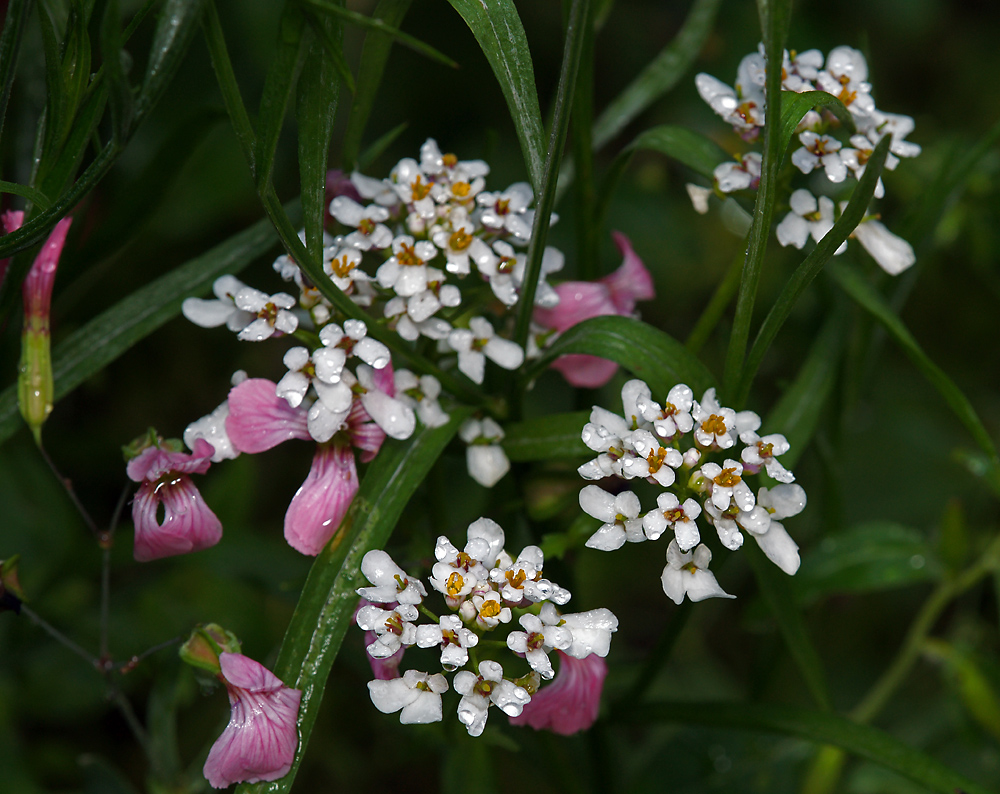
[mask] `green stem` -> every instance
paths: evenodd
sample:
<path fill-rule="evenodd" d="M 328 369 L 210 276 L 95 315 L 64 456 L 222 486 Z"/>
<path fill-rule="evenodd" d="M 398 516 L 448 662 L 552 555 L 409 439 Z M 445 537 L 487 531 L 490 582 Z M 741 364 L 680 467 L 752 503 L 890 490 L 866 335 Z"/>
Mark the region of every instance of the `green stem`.
<path fill-rule="evenodd" d="M 20 608 L 21 612 L 40 628 L 62 645 L 84 660 L 93 668 L 100 669 L 99 660 L 67 636 L 55 628 L 29 607 L 22 603 Z"/>

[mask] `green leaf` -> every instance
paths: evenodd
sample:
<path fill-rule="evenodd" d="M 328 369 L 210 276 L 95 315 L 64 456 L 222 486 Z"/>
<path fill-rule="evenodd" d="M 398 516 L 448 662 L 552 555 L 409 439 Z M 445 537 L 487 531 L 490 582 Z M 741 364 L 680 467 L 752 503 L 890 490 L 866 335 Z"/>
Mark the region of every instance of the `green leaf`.
<path fill-rule="evenodd" d="M 43 210 L 47 209 L 51 206 L 51 202 L 42 192 L 29 186 L 5 181 L 0 181 L 0 193 L 4 193 L 18 195 L 24 197 Z"/>
<path fill-rule="evenodd" d="M 795 579 L 795 590 L 801 603 L 810 603 L 829 594 L 874 592 L 937 580 L 941 575 L 941 567 L 932 548 L 917 530 L 887 521 L 872 521 L 859 524 L 849 529 L 827 537 L 805 557 Z"/>
<path fill-rule="evenodd" d="M 289 791 L 308 744 L 331 668 L 349 626 L 358 600 L 355 589 L 367 583 L 360 571 L 361 559 L 369 550 L 384 547 L 408 502 L 460 425 L 471 414 L 468 408 L 452 410 L 449 423 L 437 429 L 420 428 L 407 442 L 387 442 L 367 470 L 349 511 L 333 540 L 317 557 L 312 567 L 285 635 L 274 671 L 277 676 L 288 685 L 302 690 L 299 718 L 299 743 L 291 770 L 281 779 L 269 784 L 241 785 L 237 792 L 276 793 Z"/>
<path fill-rule="evenodd" d="M 135 105 L 135 122 L 141 120 L 154 107 L 173 78 L 197 30 L 206 0 L 165 0 L 154 34 L 143 84 Z"/>
<path fill-rule="evenodd" d="M 942 663 L 958 691 L 959 698 L 973 719 L 1000 742 L 1000 701 L 995 688 L 978 664 L 973 653 L 959 646 L 936 639 L 930 639 L 925 642 L 924 655 Z"/>
<path fill-rule="evenodd" d="M 614 361 L 648 383 L 654 395 L 665 395 L 673 385 L 683 382 L 690 386 L 698 395 L 714 384 L 714 378 L 701 361 L 676 340 L 660 330 L 633 318 L 618 316 L 602 316 L 583 321 L 560 335 L 553 344 L 544 350 L 541 357 L 533 361 L 525 376 L 528 380 L 538 377 L 553 360 L 562 355 L 577 353 L 597 356 Z"/>
<path fill-rule="evenodd" d="M 324 49 L 340 79 L 352 94 L 355 89 L 354 77 L 343 54 L 342 38 L 338 36 L 335 42 L 331 32 L 334 28 L 328 21 L 324 23 L 320 16 L 311 9 L 302 8 L 305 17 L 314 33 L 319 36 L 320 43 Z"/>
<path fill-rule="evenodd" d="M 840 747 L 848 752 L 892 770 L 940 794 L 989 794 L 989 790 L 923 753 L 879 730 L 830 713 L 813 711 L 786 706 L 709 702 L 663 702 L 644 705 L 636 704 L 625 717 L 631 722 L 669 722 L 775 733 Z"/>
<path fill-rule="evenodd" d="M 372 29 L 365 38 L 358 70 L 357 84 L 342 148 L 343 165 L 345 169 L 364 168 L 358 158 L 364 133 L 393 43 L 393 37 Z M 371 17 L 380 20 L 390 27 L 399 28 L 413 0 L 380 0 Z"/>
<path fill-rule="evenodd" d="M 520 462 L 593 456 L 591 452 L 581 440 L 581 432 L 584 426 L 589 420 L 589 411 L 553 414 L 504 425 L 505 438 L 500 442 L 510 461 Z"/>
<path fill-rule="evenodd" d="M 531 57 L 524 29 L 512 0 L 448 0 L 471 29 L 490 65 L 504 95 L 519 139 L 530 180 L 536 195 L 542 191 L 544 147 L 542 124 Z"/>
<path fill-rule="evenodd" d="M 458 63 L 428 44 L 406 33 L 376 17 L 371 17 L 345 8 L 324 0 L 304 0 L 302 1 L 322 12 L 333 15 L 353 25 L 368 30 L 375 30 L 385 34 L 414 51 L 428 58 L 453 68 L 458 68 Z"/>
<path fill-rule="evenodd" d="M 880 323 L 903 350 L 919 370 L 938 391 L 958 418 L 966 427 L 981 449 L 993 462 L 997 462 L 997 452 L 993 442 L 970 402 L 947 374 L 929 359 L 907 328 L 887 304 L 882 296 L 868 283 L 857 269 L 838 263 L 829 265 L 828 270 L 841 288 Z"/>
<path fill-rule="evenodd" d="M 323 261 L 323 236 L 326 212 L 326 176 L 330 142 L 338 100 L 339 82 L 335 59 L 318 37 L 314 37 L 298 81 L 296 116 L 298 127 L 298 149 L 303 217 L 307 248 L 315 260 Z M 340 25 L 331 18 L 317 21 L 334 46 L 340 48 L 342 44 Z"/>
<path fill-rule="evenodd" d="M 782 457 L 783 463 L 789 467 L 794 466 L 811 441 L 824 406 L 836 383 L 841 357 L 847 338 L 849 319 L 845 304 L 840 304 L 833 311 L 816 337 L 803 364 L 790 387 L 785 391 L 763 424 L 768 433 L 782 433 L 790 444 L 790 449 Z"/>
<path fill-rule="evenodd" d="M 590 0 L 572 0 L 566 27 L 563 56 L 553 109 L 550 134 L 541 181 L 535 192 L 536 203 L 532 229 L 527 251 L 525 268 L 513 340 L 522 347 L 526 348 L 534 308 L 536 291 L 556 197 L 559 167 L 567 134 L 581 57 L 584 47 L 589 16 Z"/>
<path fill-rule="evenodd" d="M 53 371 L 55 383 L 55 400 L 60 399 L 138 342 L 178 314 L 182 300 L 189 295 L 206 291 L 218 275 L 238 272 L 253 260 L 273 247 L 276 241 L 270 222 L 260 222 L 133 293 L 83 326 L 55 347 L 53 354 Z M 10 437 L 20 425 L 15 385 L 0 393 L 0 444 Z"/>
<path fill-rule="evenodd" d="M 0 97 L 0 135 L 2 132 L 10 93 L 15 74 L 15 67 L 27 21 L 30 15 L 31 5 L 31 0 L 11 0 L 7 6 L 0 43 Z"/>
<path fill-rule="evenodd" d="M 276 149 L 293 90 L 307 51 L 305 32 L 305 19 L 295 3 L 287 0 L 279 24 L 279 31 L 276 52 L 266 75 L 257 120 L 257 143 L 254 161 L 256 165 L 255 179 L 258 192 L 265 192 L 271 181 Z"/>
<path fill-rule="evenodd" d="M 836 116 L 849 132 L 853 133 L 855 129 L 854 121 L 850 112 L 839 98 L 823 91 L 811 91 L 800 93 L 783 91 L 782 97 L 781 138 L 780 150 L 784 152 L 788 147 L 795 133 L 795 129 L 808 111 L 815 109 L 827 109 Z"/>
<path fill-rule="evenodd" d="M 130 86 L 122 66 L 122 47 L 121 14 L 118 0 L 108 0 L 101 29 L 102 68 L 104 77 L 108 84 L 108 92 L 112 121 L 112 138 L 117 141 L 124 141 L 127 137 L 132 118 L 133 98 Z"/>
<path fill-rule="evenodd" d="M 792 580 L 766 557 L 756 542 L 747 542 L 744 547 L 762 595 L 776 621 L 787 646 L 817 705 L 825 711 L 829 711 L 831 707 L 826 679 L 821 660 L 810 638 L 801 613 L 793 597 Z"/>
<path fill-rule="evenodd" d="M 889 151 L 891 136 L 886 135 L 876 146 L 866 166 L 865 173 L 854 190 L 851 197 L 840 218 L 793 273 L 768 313 L 758 332 L 744 367 L 742 380 L 738 389 L 736 402 L 740 405 L 745 401 L 754 378 L 767 351 L 790 314 L 800 295 L 831 259 L 839 247 L 857 227 L 866 214 Z"/>
<path fill-rule="evenodd" d="M 594 148 L 599 149 L 620 133 L 622 129 L 657 100 L 671 90 L 686 73 L 701 50 L 714 24 L 721 0 L 695 0 L 683 26 L 673 41 L 660 52 L 626 88 L 623 92 L 608 105 L 596 121 L 593 132 Z"/>

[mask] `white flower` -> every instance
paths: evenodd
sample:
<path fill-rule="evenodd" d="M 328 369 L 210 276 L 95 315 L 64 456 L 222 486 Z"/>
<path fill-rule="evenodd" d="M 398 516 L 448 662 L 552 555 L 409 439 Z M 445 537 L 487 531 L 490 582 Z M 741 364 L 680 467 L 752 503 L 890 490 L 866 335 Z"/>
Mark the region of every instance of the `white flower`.
<path fill-rule="evenodd" d="M 657 403 L 651 400 L 640 400 L 637 405 L 645 421 L 652 422 L 655 433 L 661 438 L 667 441 L 672 441 L 677 437 L 691 431 L 694 423 L 691 414 L 693 403 L 693 391 L 685 384 L 678 384 L 671 388 L 662 407 Z"/>
<path fill-rule="evenodd" d="M 222 275 L 213 282 L 213 292 L 216 296 L 216 300 L 206 300 L 192 297 L 184 300 L 182 304 L 182 312 L 188 320 L 204 328 L 212 328 L 225 324 L 232 332 L 239 332 L 254 320 L 254 314 L 237 307 L 234 300 L 235 295 L 246 286 L 233 275 Z"/>
<path fill-rule="evenodd" d="M 375 680 L 368 683 L 371 699 L 374 705 L 383 713 L 393 713 L 400 710 L 400 724 L 423 724 L 440 721 L 442 717 L 442 707 L 441 694 L 449 689 L 445 676 L 439 673 L 431 675 L 413 670 L 407 670 L 402 677 L 389 680 Z"/>
<path fill-rule="evenodd" d="M 582 659 L 592 654 L 605 658 L 610 648 L 611 634 L 618 630 L 618 618 L 608 608 L 598 608 L 587 612 L 566 614 L 562 615 L 560 624 L 569 629 L 573 637 L 572 643 L 564 652 L 577 659 Z M 554 608 L 544 604 L 542 614 L 544 620 L 547 608 L 555 612 Z"/>
<path fill-rule="evenodd" d="M 421 170 L 419 165 L 413 158 L 404 158 L 391 170 L 389 180 L 399 197 L 410 209 L 410 213 L 424 220 L 432 220 L 436 214 L 435 202 L 431 196 L 431 189 L 433 184 Z"/>
<path fill-rule="evenodd" d="M 657 498 L 658 509 L 650 511 L 643 518 L 643 528 L 646 535 L 650 540 L 657 540 L 668 527 L 675 532 L 675 538 L 681 550 L 688 550 L 700 542 L 700 534 L 695 520 L 702 512 L 701 504 L 689 497 L 681 504 L 675 493 L 661 493 Z"/>
<path fill-rule="evenodd" d="M 747 445 L 741 452 L 741 458 L 746 467 L 747 473 L 752 474 L 763 467 L 769 476 L 783 483 L 789 483 L 794 481 L 794 475 L 790 472 L 777 460 L 777 456 L 789 451 L 790 445 L 786 438 L 780 434 L 770 434 L 761 438 L 753 430 L 740 434 L 741 440 Z"/>
<path fill-rule="evenodd" d="M 441 427 L 449 421 L 449 415 L 443 411 L 438 400 L 441 390 L 440 382 L 433 376 L 429 375 L 418 376 L 407 369 L 399 369 L 394 372 L 395 391 L 398 399 L 415 411 L 418 419 L 428 428 Z"/>
<path fill-rule="evenodd" d="M 359 596 L 376 603 L 420 604 L 427 593 L 419 579 L 409 577 L 392 559 L 385 550 L 373 549 L 364 555 L 361 565 L 362 572 L 373 586 L 360 588 L 356 591 Z"/>
<path fill-rule="evenodd" d="M 804 131 L 798 135 L 803 147 L 794 151 L 791 156 L 791 161 L 803 174 L 807 174 L 821 165 L 824 169 L 827 177 L 831 182 L 838 183 L 845 180 L 847 172 L 847 167 L 840 155 L 841 142 L 827 135 L 820 135 L 811 131 Z"/>
<path fill-rule="evenodd" d="M 883 270 L 891 275 L 897 275 L 915 264 L 915 254 L 913 248 L 907 241 L 891 232 L 880 222 L 872 216 L 861 221 L 852 234 L 861 244 Z"/>
<path fill-rule="evenodd" d="M 573 644 L 573 635 L 570 629 L 560 625 L 560 617 L 551 604 L 546 604 L 540 617 L 530 614 L 521 615 L 519 621 L 525 632 L 514 631 L 507 636 L 507 645 L 513 652 L 525 655 L 530 667 L 540 675 L 542 679 L 549 680 L 553 678 L 555 673 L 548 656 L 548 651 L 553 649 L 566 650 Z"/>
<path fill-rule="evenodd" d="M 476 228 L 462 208 L 457 208 L 449 215 L 450 229 L 438 226 L 431 235 L 434 244 L 445 253 L 447 262 L 446 271 L 464 276 L 470 272 L 470 254 L 473 249 L 473 244 L 477 239 L 475 235 Z"/>
<path fill-rule="evenodd" d="M 433 316 L 418 322 L 414 321 L 409 314 L 410 304 L 410 299 L 397 296 L 389 300 L 384 307 L 384 316 L 390 319 L 389 327 L 394 328 L 400 337 L 409 341 L 416 341 L 421 335 L 433 340 L 446 339 L 451 331 L 451 326 L 447 321 Z M 415 309 L 419 303 L 414 303 Z"/>
<path fill-rule="evenodd" d="M 732 505 L 724 511 L 719 509 L 711 500 L 707 500 L 704 505 L 706 518 L 715 528 L 721 543 L 732 552 L 738 549 L 744 544 L 744 538 L 736 518 L 743 515 L 737 506 Z M 755 514 L 755 518 L 760 517 L 760 512 Z M 757 510 L 756 506 L 753 510 Z"/>
<path fill-rule="evenodd" d="M 593 406 L 589 421 L 583 428 L 580 439 L 591 449 L 599 453 L 598 457 L 578 468 L 578 473 L 586 479 L 598 480 L 608 476 L 623 476 L 623 461 L 626 453 L 634 451 L 631 428 L 625 419 L 598 406 Z"/>
<path fill-rule="evenodd" d="M 662 446 L 657 437 L 647 430 L 639 429 L 632 433 L 632 442 L 635 454 L 626 456 L 622 462 L 623 477 L 628 478 L 643 477 L 664 487 L 672 485 L 675 479 L 674 469 L 680 468 L 683 462 L 682 454 L 675 448 Z"/>
<path fill-rule="evenodd" d="M 437 255 L 437 249 L 432 242 L 424 240 L 415 242 L 413 237 L 408 235 L 399 235 L 392 242 L 393 256 L 380 266 L 376 273 L 376 279 L 382 288 L 393 289 L 398 296 L 409 297 L 427 289 L 427 263 Z"/>
<path fill-rule="evenodd" d="M 314 367 L 309 351 L 305 347 L 297 346 L 287 350 L 283 357 L 283 362 L 288 370 L 276 385 L 276 395 L 286 400 L 290 406 L 294 408 L 300 405 L 307 392 L 313 377 Z"/>
<path fill-rule="evenodd" d="M 550 600 L 557 604 L 564 604 L 570 600 L 570 592 L 541 576 L 544 560 L 543 552 L 538 546 L 530 545 L 525 547 L 513 562 L 501 555 L 496 567 L 490 571 L 490 580 L 498 586 L 504 601 L 513 605 L 525 605 L 529 602 L 534 603 Z"/>
<path fill-rule="evenodd" d="M 484 380 L 485 358 L 489 358 L 503 368 L 513 371 L 522 365 L 524 358 L 524 350 L 514 342 L 495 335 L 495 331 L 489 321 L 482 317 L 472 317 L 469 321 L 469 329 L 453 329 L 448 337 L 448 345 L 458 353 L 458 369 L 479 385 Z"/>
<path fill-rule="evenodd" d="M 474 617 L 478 625 L 487 629 L 493 629 L 500 623 L 509 623 L 512 617 L 511 608 L 502 605 L 500 594 L 493 589 L 479 593 L 474 593 L 471 600 L 474 611 Z"/>
<path fill-rule="evenodd" d="M 324 250 L 324 271 L 338 288 L 347 294 L 353 293 L 355 288 L 372 281 L 371 277 L 360 268 L 362 257 L 361 251 L 355 247 L 338 247 L 332 246 Z"/>
<path fill-rule="evenodd" d="M 736 162 L 725 162 L 716 167 L 713 172 L 713 178 L 719 190 L 723 193 L 729 193 L 744 189 L 756 189 L 762 172 L 762 158 L 760 154 L 753 152 L 742 155 L 736 155 Z"/>
<path fill-rule="evenodd" d="M 499 240 L 493 244 L 492 249 L 480 240 L 470 248 L 470 252 L 478 270 L 489 279 L 491 288 L 498 299 L 510 308 L 518 301 L 518 292 L 522 285 L 526 267 L 527 258 L 525 254 L 519 254 L 506 242 Z M 535 300 L 535 304 L 549 309 L 559 304 L 558 295 L 546 281 L 546 276 L 563 269 L 565 256 L 558 249 L 548 246 L 544 249 Z"/>
<path fill-rule="evenodd" d="M 671 541 L 666 553 L 667 563 L 660 578 L 665 594 L 679 606 L 686 595 L 694 603 L 711 597 L 736 598 L 726 593 L 719 585 L 715 577 L 708 569 L 712 555 L 707 546 L 700 544 L 693 552 L 681 552 L 675 540 Z"/>
<path fill-rule="evenodd" d="M 356 622 L 359 628 L 366 631 L 373 631 L 376 635 L 376 640 L 367 647 L 368 653 L 374 658 L 379 659 L 391 657 L 403 646 L 413 645 L 416 640 L 416 628 L 413 623 L 418 618 L 418 612 L 415 606 L 407 604 L 401 604 L 392 610 L 386 610 L 374 605 L 363 606 L 357 613 Z"/>
<path fill-rule="evenodd" d="M 481 207 L 480 220 L 485 227 L 495 230 L 509 232 L 517 242 L 525 243 L 529 240 L 534 217 L 534 210 L 528 210 L 533 198 L 533 193 L 530 184 L 523 182 L 513 184 L 501 193 L 483 192 L 476 197 L 477 204 Z"/>
<path fill-rule="evenodd" d="M 487 488 L 493 487 L 510 469 L 510 463 L 500 443 L 504 436 L 502 428 L 493 420 L 487 417 L 481 420 L 473 419 L 466 420 L 459 429 L 459 436 L 467 445 L 466 454 L 467 470 L 472 479 Z"/>
<path fill-rule="evenodd" d="M 586 542 L 587 547 L 610 551 L 620 548 L 627 540 L 631 542 L 640 542 L 646 539 L 639 516 L 640 504 L 638 497 L 632 491 L 624 491 L 614 497 L 596 485 L 587 485 L 581 491 L 579 497 L 580 506 L 587 514 L 605 523 Z"/>
<path fill-rule="evenodd" d="M 368 365 L 360 364 L 357 368 L 357 376 L 361 391 L 361 403 L 372 419 L 389 437 L 396 439 L 405 439 L 411 436 L 415 428 L 416 418 L 412 409 L 401 401 L 387 394 L 376 385 L 374 372 Z"/>
<path fill-rule="evenodd" d="M 346 196 L 337 196 L 332 201 L 329 208 L 330 213 L 338 222 L 357 229 L 344 237 L 343 244 L 360 251 L 366 251 L 372 249 L 384 249 L 392 243 L 392 233 L 383 222 L 389 218 L 388 210 L 376 204 L 363 206 Z"/>
<path fill-rule="evenodd" d="M 755 498 L 753 492 L 742 479 L 743 467 L 741 463 L 730 459 L 726 459 L 723 466 L 710 462 L 703 465 L 700 472 L 710 484 L 711 500 L 715 507 L 722 511 L 728 510 L 732 501 L 743 511 L 749 511 L 755 506 Z"/>
<path fill-rule="evenodd" d="M 292 296 L 286 293 L 278 293 L 270 296 L 263 292 L 250 287 L 243 287 L 233 296 L 236 307 L 254 317 L 238 334 L 238 338 L 243 341 L 262 341 L 270 337 L 276 332 L 289 334 L 295 331 L 298 325 L 298 318 L 290 310 L 297 303 Z"/>
<path fill-rule="evenodd" d="M 855 134 L 849 138 L 850 147 L 846 147 L 840 151 L 841 158 L 847 167 L 857 179 L 861 179 L 866 169 L 867 163 L 873 153 L 875 145 L 870 138 L 862 134 Z M 885 165 L 886 170 L 893 170 L 900 160 L 890 153 L 886 156 Z M 882 198 L 884 194 L 884 185 L 880 176 L 874 192 L 874 198 Z"/>
<path fill-rule="evenodd" d="M 897 157 L 914 157 L 920 154 L 922 148 L 917 144 L 904 140 L 907 135 L 913 131 L 915 125 L 912 117 L 900 114 L 887 113 L 879 110 L 874 110 L 871 115 L 872 127 L 865 132 L 876 144 L 885 134 L 889 134 L 893 137 L 890 146 L 890 152 Z M 887 168 L 889 168 L 887 157 Z"/>
<path fill-rule="evenodd" d="M 783 62 L 783 71 L 782 89 L 799 93 L 812 90 L 819 71 L 823 67 L 824 57 L 821 51 L 816 49 L 811 49 L 790 57 L 788 51 L 784 51 Z"/>
<path fill-rule="evenodd" d="M 355 171 L 351 175 L 350 180 L 361 196 L 366 199 L 371 199 L 382 206 L 391 207 L 399 203 L 399 198 L 391 183 L 387 180 L 372 178 Z"/>
<path fill-rule="evenodd" d="M 686 183 L 685 187 L 693 206 L 694 210 L 699 214 L 706 214 L 709 209 L 709 199 L 714 193 L 713 189 L 704 187 L 691 183 Z"/>
<path fill-rule="evenodd" d="M 797 515 L 804 509 L 807 503 L 807 496 L 805 490 L 798 484 L 781 484 L 770 489 L 766 488 L 759 489 L 757 503 L 768 511 L 773 520 L 780 520 Z"/>
<path fill-rule="evenodd" d="M 469 659 L 468 648 L 476 646 L 479 640 L 478 635 L 463 626 L 461 618 L 456 615 L 447 615 L 440 618 L 438 625 L 426 624 L 418 626 L 416 630 L 416 645 L 421 648 L 441 647 L 441 664 L 448 671 L 454 670 L 465 665 Z"/>
<path fill-rule="evenodd" d="M 868 72 L 866 60 L 861 52 L 847 46 L 839 46 L 830 51 L 826 60 L 825 69 L 819 72 L 816 79 L 816 87 L 839 98 L 854 116 L 859 116 L 862 121 L 874 111 L 875 105 L 870 95 L 871 85 L 867 82 Z"/>
<path fill-rule="evenodd" d="M 697 444 L 704 448 L 728 449 L 734 445 L 735 441 L 730 432 L 736 425 L 736 412 L 729 408 L 722 407 L 716 398 L 715 388 L 710 388 L 705 393 L 701 401 L 694 401 L 692 409 L 692 416 L 696 424 L 694 428 L 694 437 Z"/>
<path fill-rule="evenodd" d="M 777 239 L 782 246 L 792 245 L 799 249 L 803 248 L 810 234 L 817 243 L 831 230 L 834 224 L 834 204 L 826 195 L 817 199 L 806 189 L 799 189 L 792 193 L 789 200 L 790 211 L 776 228 Z M 842 253 L 846 248 L 846 242 L 836 250 L 835 255 Z"/>
<path fill-rule="evenodd" d="M 420 148 L 420 167 L 423 172 L 429 175 L 446 177 L 453 180 L 455 175 L 459 173 L 467 178 L 478 179 L 489 174 L 490 168 L 484 160 L 459 161 L 454 154 L 443 154 L 434 138 L 428 138 Z"/>
<path fill-rule="evenodd" d="M 213 446 L 214 452 L 211 460 L 216 463 L 226 459 L 235 459 L 240 453 L 233 445 L 226 430 L 225 421 L 229 414 L 228 399 L 218 406 L 209 414 L 188 425 L 183 434 L 183 439 L 186 446 L 193 451 L 197 439 L 203 439 L 207 441 Z M 246 372 L 236 372 L 233 378 L 234 386 L 246 378 Z"/>
<path fill-rule="evenodd" d="M 454 689 L 463 695 L 458 707 L 458 718 L 472 736 L 478 736 L 482 734 L 487 719 L 490 703 L 495 704 L 508 716 L 513 717 L 518 716 L 531 698 L 525 689 L 503 678 L 503 668 L 496 662 L 487 660 L 480 663 L 478 676 L 468 671 L 461 671 L 454 676 Z"/>
<path fill-rule="evenodd" d="M 761 55 L 754 53 L 745 57 L 740 63 L 735 87 L 732 88 L 712 76 L 702 73 L 696 76 L 696 86 L 703 100 L 720 116 L 737 130 L 752 139 L 765 122 L 764 79 L 764 62 Z"/>

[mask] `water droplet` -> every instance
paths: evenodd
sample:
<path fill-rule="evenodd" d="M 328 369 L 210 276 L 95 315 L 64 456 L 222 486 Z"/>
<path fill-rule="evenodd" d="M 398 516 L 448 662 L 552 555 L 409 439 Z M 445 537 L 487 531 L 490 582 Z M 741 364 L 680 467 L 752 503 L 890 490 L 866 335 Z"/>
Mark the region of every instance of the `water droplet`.
<path fill-rule="evenodd" d="M 915 554 L 910 558 L 909 563 L 913 569 L 918 570 L 924 567 L 925 563 L 925 558 L 919 554 Z"/>

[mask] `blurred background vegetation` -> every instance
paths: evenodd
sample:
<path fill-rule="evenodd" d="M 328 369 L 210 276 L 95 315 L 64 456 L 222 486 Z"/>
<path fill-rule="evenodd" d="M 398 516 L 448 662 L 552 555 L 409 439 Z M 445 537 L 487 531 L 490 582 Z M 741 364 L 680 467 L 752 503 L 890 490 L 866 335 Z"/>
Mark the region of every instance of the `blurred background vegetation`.
<path fill-rule="evenodd" d="M 883 340 L 875 357 L 849 356 L 819 433 L 795 469 L 810 496 L 809 509 L 788 527 L 803 549 L 803 567 L 794 585 L 829 677 L 834 708 L 847 711 L 857 703 L 892 658 L 935 580 L 972 560 L 998 528 L 997 500 L 955 457 L 973 444 L 937 394 L 893 343 Z M 916 276 L 901 315 L 925 350 L 967 393 L 994 438 L 1000 437 L 1000 356 L 996 340 L 1000 290 L 1000 152 L 995 145 L 933 225 L 914 228 L 928 187 L 997 122 L 998 6 L 970 0 L 845 0 L 839 4 L 796 2 L 788 44 L 800 50 L 849 44 L 866 52 L 878 107 L 914 116 L 922 156 L 887 175 L 883 220 L 917 247 Z M 468 740 L 458 723 L 402 727 L 370 706 L 361 631 L 347 635 L 296 790 L 465 790 L 478 770 L 493 770 L 483 793 L 530 781 L 542 791 L 798 792 L 815 747 L 802 741 L 717 729 L 629 724 L 627 702 L 589 734 L 566 739 L 509 727 L 495 714 L 482 741 Z M 120 298 L 263 217 L 246 165 L 225 115 L 204 44 L 197 38 L 173 84 L 104 182 L 79 206 L 56 283 L 53 328 L 56 342 Z M 286 546 L 281 534 L 283 512 L 311 462 L 307 445 L 287 445 L 215 467 L 199 484 L 226 528 L 222 544 L 199 554 L 141 565 L 133 563 L 129 526 L 118 534 L 113 552 L 110 649 L 120 662 L 203 621 L 218 621 L 238 634 L 252 657 L 271 663 L 311 561 Z M 276 379 L 282 371 L 280 345 L 239 345 L 231 333 L 198 329 L 179 317 L 59 403 L 44 432 L 50 453 L 99 522 L 108 522 L 126 481 L 119 448 L 152 424 L 169 437 L 222 402 L 234 369 Z M 0 616 L 0 789 L 10 793 L 142 790 L 147 784 L 145 758 L 107 696 L 102 678 L 27 621 L 5 613 Z M 368 143 L 404 122 L 408 127 L 367 172 L 379 177 L 430 136 L 461 158 L 487 158 L 492 190 L 527 177 L 501 92 L 466 25 L 447 3 L 416 0 L 402 27 L 459 62 L 454 70 L 396 45 L 368 131 Z M 1000 580 L 994 579 L 960 597 L 934 626 L 937 638 L 875 724 L 988 786 L 1000 786 Z M 609 229 L 625 232 L 655 277 L 658 299 L 641 307 L 643 319 L 684 340 L 741 244 L 714 215 L 696 216 L 683 188 L 693 175 L 659 155 L 637 155 L 611 203 L 609 228 L 600 232 L 602 269 L 618 266 Z M 0 557 L 22 554 L 22 582 L 35 610 L 89 649 L 97 648 L 100 553 L 24 429 L 0 448 Z M 698 604 L 669 661 L 649 686 L 650 696 L 810 704 L 808 693 L 778 635 L 743 555 L 733 555 L 718 578 L 739 600 Z M 578 515 L 575 465 L 520 466 L 491 493 L 464 477 L 464 450 L 457 443 L 440 461 L 394 536 L 399 562 L 409 569 L 428 559 L 438 533 L 460 538 L 470 520 L 487 513 L 505 526 L 511 548 L 563 529 Z M 609 660 L 606 705 L 627 694 L 676 609 L 656 586 L 665 548 L 631 547 L 614 556 L 578 549 L 551 567 L 552 577 L 572 590 L 577 611 L 608 605 L 622 620 Z M 128 695 L 167 758 L 196 773 L 229 712 L 221 690 L 206 698 L 171 648 L 148 658 L 123 680 Z M 734 152 L 740 142 L 696 95 L 693 74 L 704 70 L 727 82 L 760 38 L 754 3 L 723 0 L 715 28 L 689 76 L 600 153 L 600 169 L 641 130 L 662 122 L 691 126 Z M 615 0 L 596 43 L 594 106 L 600 110 L 678 33 L 690 3 Z M 820 277 L 804 297 L 765 361 L 750 407 L 766 414 L 800 366 L 838 289 Z M 4 129 L 3 178 L 25 183 L 44 90 L 44 63 L 37 25 L 31 20 Z M 281 4 L 219 1 L 219 10 L 244 97 L 254 108 L 272 55 Z M 543 113 L 554 90 L 560 60 L 563 10 L 555 0 L 518 3 L 531 47 Z M 530 411 L 585 409 L 595 402 L 617 410 L 622 376 L 599 393 L 577 395 L 551 372 L 535 388 Z M 917 792 L 921 788 L 873 765 L 849 761 L 839 790 L 860 794 Z M 768 306 L 801 255 L 771 240 L 759 305 Z M 294 130 L 287 129 L 274 174 L 281 200 L 293 199 L 298 185 Z M 578 257 L 572 202 L 564 199 L 550 240 L 566 252 L 568 278 Z M 0 333 L 0 387 L 15 381 L 20 328 L 14 320 Z M 267 256 L 245 272 L 244 280 L 269 292 L 280 288 Z M 719 374 L 727 335 L 724 324 L 702 352 Z M 154 22 L 143 22 L 128 47 L 141 67 Z M 363 34 L 346 27 L 347 62 L 356 64 Z M 338 129 L 343 129 L 349 96 L 342 87 Z M 375 2 L 349 0 L 348 7 L 369 14 Z M 338 166 L 340 132 L 335 137 L 330 167 Z"/>

